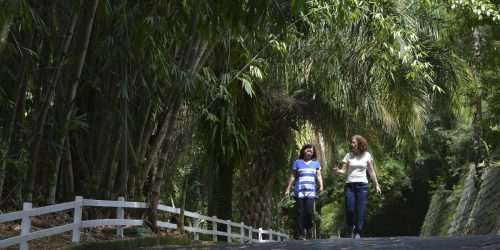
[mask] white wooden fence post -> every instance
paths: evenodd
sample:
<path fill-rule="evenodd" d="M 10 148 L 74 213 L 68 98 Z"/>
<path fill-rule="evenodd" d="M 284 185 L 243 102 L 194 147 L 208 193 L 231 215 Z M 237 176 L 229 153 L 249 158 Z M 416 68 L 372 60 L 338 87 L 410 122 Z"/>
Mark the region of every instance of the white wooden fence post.
<path fill-rule="evenodd" d="M 239 223 L 241 224 L 240 227 L 240 243 L 244 243 L 244 224 L 243 222 Z"/>
<path fill-rule="evenodd" d="M 79 227 L 74 229 L 73 228 L 72 237 L 72 242 L 79 242 L 80 240 L 80 230 L 82 218 L 83 196 L 76 196 L 75 198 L 75 202 L 81 202 L 81 204 L 75 207 L 74 212 L 74 219 L 73 223 L 80 223 Z"/>
<path fill-rule="evenodd" d="M 273 239 L 273 233 L 272 229 L 269 229 L 269 241 L 272 241 Z"/>
<path fill-rule="evenodd" d="M 199 228 L 200 223 L 200 219 L 196 218 L 194 218 L 194 223 L 193 223 L 194 228 Z M 199 240 L 199 234 L 198 232 L 194 232 L 194 240 Z"/>
<path fill-rule="evenodd" d="M 262 228 L 259 228 L 258 231 L 258 238 L 259 242 L 262 242 Z"/>
<path fill-rule="evenodd" d="M 281 235 L 278 234 L 277 236 L 277 240 L 278 242 L 283 240 L 281 238 Z"/>
<path fill-rule="evenodd" d="M 213 237 L 213 241 L 217 241 L 217 221 L 216 223 L 217 217 L 215 216 L 211 217 L 215 220 L 212 223 Z"/>
<path fill-rule="evenodd" d="M 117 206 L 117 219 L 124 219 L 124 207 Z M 123 226 L 119 225 L 118 224 L 116 232 L 116 236 L 121 237 L 123 237 Z M 124 197 L 118 197 L 118 201 L 123 201 L 125 200 Z"/>
<path fill-rule="evenodd" d="M 253 232 L 253 228 L 251 227 L 250 226 L 248 234 L 249 242 L 252 243 Z"/>
<path fill-rule="evenodd" d="M 228 232 L 227 241 L 229 243 L 231 243 L 231 239 L 232 239 L 230 235 L 232 234 L 231 221 L 232 220 L 227 220 L 227 234 Z"/>
<path fill-rule="evenodd" d="M 21 235 L 26 235 L 30 233 L 31 227 L 31 220 L 30 216 L 25 216 L 22 218 L 22 222 Z M 23 202 L 23 211 L 31 210 L 32 208 L 32 203 L 25 202 L 24 204 Z M 29 248 L 28 243 L 28 241 L 22 241 L 20 244 L 20 249 L 22 250 L 26 250 Z"/>

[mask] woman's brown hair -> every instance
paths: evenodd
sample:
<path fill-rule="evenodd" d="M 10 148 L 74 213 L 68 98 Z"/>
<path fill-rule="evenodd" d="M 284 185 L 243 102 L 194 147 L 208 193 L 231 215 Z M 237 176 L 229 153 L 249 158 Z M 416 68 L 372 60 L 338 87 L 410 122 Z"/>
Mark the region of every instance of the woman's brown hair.
<path fill-rule="evenodd" d="M 368 150 L 368 145 L 367 141 L 363 136 L 359 135 L 355 135 L 351 138 L 356 140 L 358 144 L 357 146 L 360 154 Z"/>

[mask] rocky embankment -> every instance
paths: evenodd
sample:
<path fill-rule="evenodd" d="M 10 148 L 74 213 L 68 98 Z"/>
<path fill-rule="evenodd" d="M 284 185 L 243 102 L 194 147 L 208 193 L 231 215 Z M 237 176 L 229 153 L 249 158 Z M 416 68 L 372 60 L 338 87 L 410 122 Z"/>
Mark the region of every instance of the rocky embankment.
<path fill-rule="evenodd" d="M 421 236 L 440 235 L 488 235 L 495 234 L 500 235 L 500 167 L 492 165 L 482 169 L 480 176 L 480 181 L 474 181 L 476 174 L 475 168 L 471 166 L 467 175 L 460 186 L 455 190 L 437 190 L 433 196 L 423 225 L 421 231 Z"/>

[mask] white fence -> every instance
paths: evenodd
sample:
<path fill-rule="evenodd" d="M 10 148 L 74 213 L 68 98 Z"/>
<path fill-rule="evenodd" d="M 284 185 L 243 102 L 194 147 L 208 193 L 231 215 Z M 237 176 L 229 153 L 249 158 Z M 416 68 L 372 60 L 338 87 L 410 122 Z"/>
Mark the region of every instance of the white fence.
<path fill-rule="evenodd" d="M 85 199 L 81 196 L 77 196 L 74 201 L 45 207 L 33 208 L 31 203 L 23 203 L 23 211 L 14 212 L 5 214 L 0 214 L 0 224 L 11 221 L 22 220 L 21 229 L 21 235 L 5 239 L 0 240 L 0 249 L 13 245 L 20 244 L 20 250 L 28 249 L 28 241 L 69 231 L 72 231 L 72 242 L 80 242 L 80 229 L 84 228 L 100 226 L 117 226 L 117 236 L 123 236 L 123 226 L 143 226 L 143 220 L 129 219 L 124 219 L 125 208 L 147 208 L 147 203 L 126 201 L 121 197 L 116 201 Z M 258 242 L 281 241 L 290 237 L 286 234 L 269 230 L 257 229 L 247 226 L 242 223 L 236 223 L 229 220 L 221 220 L 214 216 L 210 217 L 191 212 L 185 211 L 183 216 L 193 218 L 193 227 L 184 226 L 185 231 L 194 233 L 194 239 L 199 240 L 199 233 L 213 235 L 213 240 L 216 241 L 218 235 L 226 236 L 228 242 L 232 242 L 232 238 L 239 239 L 239 243 L 250 242 Z M 31 233 L 31 217 L 57 212 L 69 209 L 74 210 L 73 217 L 73 223 L 37 231 Z M 113 219 L 82 220 L 82 212 L 84 207 L 113 207 L 117 209 L 117 218 Z M 157 210 L 175 214 L 180 214 L 180 208 L 175 208 L 159 204 Z M 161 221 L 157 221 L 157 225 L 164 228 L 177 229 L 177 224 Z M 217 231 L 217 224 L 227 224 L 227 232 Z M 233 232 L 231 228 L 238 228 L 237 232 Z M 208 229 L 208 222 L 211 222 L 211 229 Z"/>

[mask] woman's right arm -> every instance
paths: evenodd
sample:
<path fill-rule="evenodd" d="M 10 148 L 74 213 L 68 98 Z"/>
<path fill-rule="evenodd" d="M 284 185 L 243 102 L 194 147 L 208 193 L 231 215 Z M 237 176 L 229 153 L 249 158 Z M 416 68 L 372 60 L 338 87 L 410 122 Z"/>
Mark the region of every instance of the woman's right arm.
<path fill-rule="evenodd" d="M 334 172 L 344 174 L 347 172 L 348 168 L 349 167 L 347 163 L 344 163 L 342 168 L 340 169 L 335 167 L 333 168 Z"/>
<path fill-rule="evenodd" d="M 297 172 L 293 171 L 289 180 L 287 187 L 285 191 L 285 196 L 288 196 L 289 195 L 291 186 L 294 182 L 296 177 L 295 178 L 296 173 Z"/>

